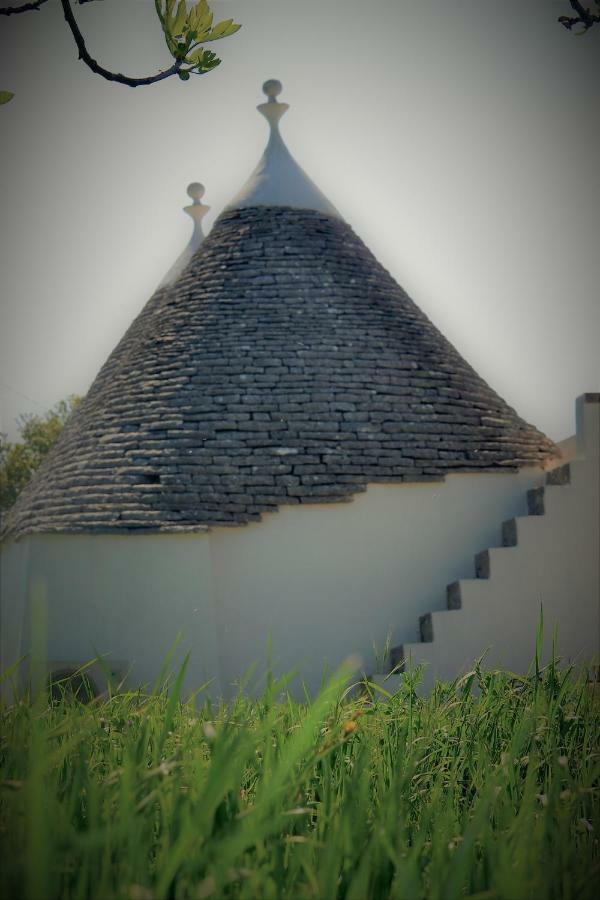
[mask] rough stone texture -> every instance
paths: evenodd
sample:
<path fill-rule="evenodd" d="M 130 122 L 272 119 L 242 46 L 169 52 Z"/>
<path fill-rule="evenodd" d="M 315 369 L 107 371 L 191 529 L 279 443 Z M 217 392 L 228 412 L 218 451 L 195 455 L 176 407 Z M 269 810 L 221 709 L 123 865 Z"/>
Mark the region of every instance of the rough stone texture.
<path fill-rule="evenodd" d="M 552 485 L 558 486 L 568 484 L 570 483 L 570 467 L 569 462 L 563 465 L 549 471 L 546 476 L 546 483 Z"/>
<path fill-rule="evenodd" d="M 157 291 L 114 350 L 45 463 L 7 518 L 5 533 L 15 536 L 33 532 L 200 530 L 211 525 L 242 525 L 283 504 L 347 501 L 370 482 L 414 482 L 441 479 L 449 472 L 500 471 L 545 462 L 559 452 L 545 436 L 522 420 L 479 377 L 376 260 L 347 224 L 315 211 L 263 206 L 224 213 L 177 282 Z"/>

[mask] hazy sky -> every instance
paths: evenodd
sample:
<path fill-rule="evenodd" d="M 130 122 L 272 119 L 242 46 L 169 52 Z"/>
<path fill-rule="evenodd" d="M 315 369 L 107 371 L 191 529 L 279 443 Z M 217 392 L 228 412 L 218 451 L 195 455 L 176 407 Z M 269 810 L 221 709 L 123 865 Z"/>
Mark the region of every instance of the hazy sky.
<path fill-rule="evenodd" d="M 268 129 L 254 107 L 262 101 L 261 83 L 271 76 L 284 81 L 283 100 L 291 104 L 281 129 L 294 156 L 386 267 L 477 370 L 519 413 L 557 440 L 574 431 L 574 396 L 600 388 L 600 195 L 599 144 L 600 26 L 580 39 L 560 28 L 555 17 L 570 10 L 565 0 L 221 0 L 212 4 L 219 18 L 234 17 L 244 25 L 238 35 L 212 46 L 225 61 L 209 76 L 133 89 L 103 81 L 80 63 L 56 0 L 39 12 L 0 20 L 0 88 L 16 91 L 15 100 L 0 109 L 0 258 L 2 429 L 14 437 L 17 413 L 42 411 L 70 393 L 84 393 L 111 350 L 187 242 L 192 222 L 181 212 L 190 180 L 205 182 L 210 224 L 247 178 L 262 152 Z M 151 0 L 106 0 L 76 9 L 91 52 L 105 65 L 130 74 L 147 74 L 170 64 Z"/>

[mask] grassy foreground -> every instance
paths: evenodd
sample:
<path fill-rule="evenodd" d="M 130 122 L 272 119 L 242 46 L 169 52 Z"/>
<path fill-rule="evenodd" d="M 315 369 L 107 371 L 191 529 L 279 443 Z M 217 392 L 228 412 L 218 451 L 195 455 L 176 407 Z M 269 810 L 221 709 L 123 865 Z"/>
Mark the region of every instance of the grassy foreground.
<path fill-rule="evenodd" d="M 303 898 L 361 900 L 371 898 L 505 900 L 596 897 L 600 882 L 599 753 L 600 701 L 590 684 L 551 667 L 523 680 L 505 673 L 482 674 L 479 669 L 452 685 L 439 685 L 429 699 L 416 696 L 414 676 L 408 676 L 400 693 L 385 702 L 344 697 L 345 678 L 333 679 L 313 703 L 297 704 L 285 692 L 284 682 L 271 682 L 258 702 L 241 695 L 226 708 L 178 702 L 177 684 L 150 694 L 117 694 L 84 706 L 73 699 L 49 706 L 44 693 L 35 701 L 3 707 L 0 758 L 0 896 L 7 898 L 123 898 L 141 900 L 168 898 Z"/>

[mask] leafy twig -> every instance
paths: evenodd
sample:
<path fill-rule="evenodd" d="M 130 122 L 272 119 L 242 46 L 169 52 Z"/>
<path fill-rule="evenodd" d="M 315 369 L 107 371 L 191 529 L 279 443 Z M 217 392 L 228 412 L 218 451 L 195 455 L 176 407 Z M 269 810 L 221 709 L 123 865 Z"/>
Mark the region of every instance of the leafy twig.
<path fill-rule="evenodd" d="M 77 23 L 70 0 L 61 0 L 64 17 L 77 46 L 79 58 L 93 72 L 107 80 L 133 87 L 152 84 L 177 75 L 183 80 L 188 80 L 191 74 L 204 74 L 219 65 L 220 59 L 213 53 L 200 47 L 201 42 L 218 40 L 233 34 L 241 27 L 230 19 L 212 26 L 213 16 L 206 0 L 200 0 L 188 11 L 184 0 L 180 0 L 177 6 L 174 0 L 155 0 L 155 5 L 169 51 L 175 60 L 170 67 L 151 76 L 133 77 L 104 68 L 88 51 L 84 37 Z M 35 0 L 16 7 L 0 8 L 0 14 L 8 15 L 37 10 L 48 0 Z M 5 103 L 12 99 L 12 93 L 7 91 L 2 93 L 1 103 Z M 78 0 L 80 5 L 92 0 Z"/>
<path fill-rule="evenodd" d="M 579 0 L 570 0 L 570 5 L 577 14 L 575 17 L 561 16 L 557 20 L 568 30 L 572 30 L 573 27 L 580 24 L 583 25 L 583 30 L 578 34 L 583 34 L 595 24 L 600 24 L 600 14 L 596 14 L 592 13 L 590 8 L 585 8 Z"/>
<path fill-rule="evenodd" d="M 95 73 L 108 80 L 134 87 L 151 84 L 165 79 L 179 72 L 183 61 L 178 59 L 171 67 L 152 76 L 133 78 L 120 73 L 111 72 L 100 65 L 91 55 L 88 51 L 82 34 L 78 26 L 69 0 L 61 0 L 65 19 L 71 31 L 77 46 L 80 59 Z"/>

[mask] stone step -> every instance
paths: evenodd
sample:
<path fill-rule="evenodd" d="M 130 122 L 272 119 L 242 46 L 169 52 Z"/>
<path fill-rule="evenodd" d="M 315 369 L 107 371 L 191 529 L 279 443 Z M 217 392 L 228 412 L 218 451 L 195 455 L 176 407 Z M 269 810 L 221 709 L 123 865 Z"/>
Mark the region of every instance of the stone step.
<path fill-rule="evenodd" d="M 402 668 L 397 677 L 403 678 L 407 672 L 415 669 L 423 660 L 423 644 L 415 643 L 406 643 L 395 648 L 398 651 L 399 657 L 402 661 Z"/>
<path fill-rule="evenodd" d="M 447 608 L 431 613 L 433 626 L 436 617 L 440 616 L 444 617 L 450 613 L 463 610 L 467 611 L 471 608 L 476 607 L 485 600 L 489 592 L 488 579 L 462 579 L 447 586 L 446 593 L 446 600 Z M 502 552 L 502 548 L 494 548 L 490 556 L 499 551 Z M 490 562 L 491 572 L 494 564 Z"/>
<path fill-rule="evenodd" d="M 518 545 L 517 522 L 517 518 L 513 516 L 513 518 L 506 520 L 502 523 L 502 547 L 514 547 Z"/>
<path fill-rule="evenodd" d="M 464 593 L 462 599 L 464 601 L 461 609 L 455 609 L 437 610 L 420 617 L 420 635 L 422 644 L 430 644 L 435 642 L 437 634 L 444 635 L 450 623 L 458 624 L 462 622 L 463 628 L 468 628 L 468 621 L 469 609 L 480 606 L 485 600 L 488 589 L 484 582 L 474 580 L 465 580 L 462 586 Z M 404 644 L 402 650 L 406 654 L 408 645 Z M 482 587 L 486 589 L 482 592 Z"/>
<path fill-rule="evenodd" d="M 507 546 L 492 547 L 477 554 L 475 558 L 475 582 L 484 582 L 494 577 L 495 573 L 502 574 L 505 570 L 505 566 L 514 554 L 518 545 L 515 541 Z M 460 595 L 460 583 L 456 582 L 452 585 L 448 585 L 446 591 L 447 609 L 456 609 L 462 606 Z M 473 579 L 463 579 L 464 582 L 473 582 Z M 527 525 L 519 527 L 527 528 Z"/>
<path fill-rule="evenodd" d="M 430 612 L 419 617 L 419 628 L 421 640 L 422 642 L 427 643 L 433 642 L 434 638 L 433 633 L 433 624 L 432 613 Z"/>
<path fill-rule="evenodd" d="M 551 470 L 546 473 L 545 481 L 547 485 L 551 485 L 562 486 L 570 483 L 571 477 L 570 463 L 566 463 Z"/>
<path fill-rule="evenodd" d="M 544 498 L 545 490 L 544 485 L 527 491 L 527 507 L 529 515 L 534 516 L 541 516 L 545 514 L 545 509 Z"/>
<path fill-rule="evenodd" d="M 402 673 L 405 669 L 405 664 L 404 645 L 398 645 L 391 648 L 389 656 L 389 671 L 392 672 Z"/>
<path fill-rule="evenodd" d="M 446 609 L 437 610 L 442 613 L 450 612 L 455 612 L 475 603 L 480 603 L 482 598 L 486 596 L 487 588 L 485 584 L 486 579 L 476 578 L 461 578 L 461 581 L 454 581 L 446 587 Z"/>
<path fill-rule="evenodd" d="M 474 600 L 478 601 L 483 585 L 484 579 L 462 579 L 448 585 L 446 589 L 446 597 L 447 609 L 439 612 L 457 611 L 463 609 L 465 605 L 465 601 Z"/>
<path fill-rule="evenodd" d="M 422 654 L 421 649 L 423 643 L 407 643 L 397 646 L 392 649 L 390 657 L 390 672 L 394 672 L 394 676 L 401 678 L 410 668 L 414 668 L 420 659 Z"/>
<path fill-rule="evenodd" d="M 456 610 L 462 608 L 461 588 L 460 581 L 456 581 L 446 586 L 446 596 L 447 608 L 450 610 Z"/>
<path fill-rule="evenodd" d="M 475 574 L 478 579 L 490 579 L 490 553 L 489 549 L 486 549 L 477 553 L 475 556 Z"/>

